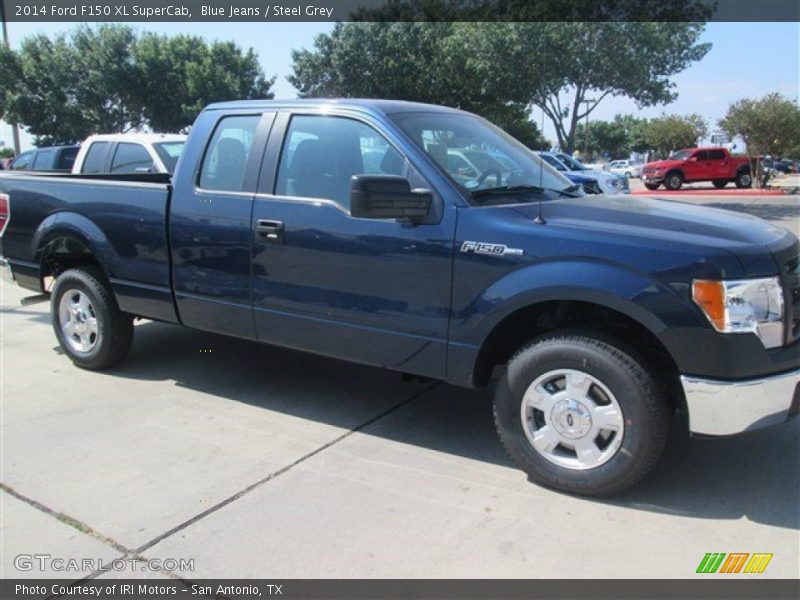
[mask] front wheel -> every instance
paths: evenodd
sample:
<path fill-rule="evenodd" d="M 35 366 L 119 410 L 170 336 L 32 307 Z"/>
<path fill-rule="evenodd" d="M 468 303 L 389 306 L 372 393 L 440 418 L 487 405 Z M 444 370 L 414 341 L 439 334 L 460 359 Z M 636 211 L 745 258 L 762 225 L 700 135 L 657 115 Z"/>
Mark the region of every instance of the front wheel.
<path fill-rule="evenodd" d="M 683 175 L 679 172 L 674 172 L 668 174 L 665 180 L 664 185 L 667 190 L 676 191 L 680 189 L 683 185 L 684 179 Z"/>
<path fill-rule="evenodd" d="M 646 183 L 643 185 L 649 190 L 654 191 L 658 189 L 659 185 L 660 184 Z"/>
<path fill-rule="evenodd" d="M 130 350 L 133 337 L 133 325 L 132 316 L 121 311 L 99 270 L 89 267 L 67 270 L 57 278 L 51 296 L 51 311 L 53 327 L 60 346 L 76 366 L 92 370 L 99 370 L 111 367 L 123 360 Z"/>
<path fill-rule="evenodd" d="M 752 185 L 752 178 L 751 173 L 747 170 L 743 170 L 736 175 L 735 182 L 736 187 L 741 189 L 744 188 L 750 188 Z"/>
<path fill-rule="evenodd" d="M 667 436 L 670 410 L 648 370 L 620 344 L 589 333 L 564 332 L 539 339 L 513 357 L 498 388 L 494 404 L 495 422 L 500 439 L 514 461 L 537 483 L 566 492 L 594 496 L 606 496 L 616 494 L 636 484 L 650 472 L 662 453 Z"/>

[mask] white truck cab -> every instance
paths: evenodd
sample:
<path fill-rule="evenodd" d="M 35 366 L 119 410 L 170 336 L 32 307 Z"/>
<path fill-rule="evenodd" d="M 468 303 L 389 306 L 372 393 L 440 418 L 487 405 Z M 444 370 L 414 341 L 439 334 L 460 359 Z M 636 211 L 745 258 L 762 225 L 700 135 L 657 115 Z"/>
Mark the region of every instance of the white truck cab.
<path fill-rule="evenodd" d="M 188 136 L 180 134 L 147 133 L 149 134 L 112 134 L 92 135 L 83 142 L 72 169 L 72 174 L 133 173 L 173 173 Z"/>

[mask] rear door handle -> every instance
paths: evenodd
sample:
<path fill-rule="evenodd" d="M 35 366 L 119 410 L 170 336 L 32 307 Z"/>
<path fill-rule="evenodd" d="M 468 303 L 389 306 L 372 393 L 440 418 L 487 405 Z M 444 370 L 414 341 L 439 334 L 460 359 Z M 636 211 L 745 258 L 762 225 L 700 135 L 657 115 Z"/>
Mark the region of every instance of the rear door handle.
<path fill-rule="evenodd" d="M 256 239 L 266 243 L 283 244 L 284 240 L 284 224 L 282 221 L 272 220 L 257 220 L 256 222 L 255 231 Z"/>

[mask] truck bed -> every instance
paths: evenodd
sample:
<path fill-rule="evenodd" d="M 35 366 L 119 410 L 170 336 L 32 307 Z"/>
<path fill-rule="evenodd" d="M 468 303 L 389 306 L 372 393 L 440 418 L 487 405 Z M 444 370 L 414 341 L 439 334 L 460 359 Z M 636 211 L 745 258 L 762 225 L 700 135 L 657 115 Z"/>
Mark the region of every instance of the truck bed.
<path fill-rule="evenodd" d="M 54 244 L 75 243 L 77 248 L 88 248 L 93 256 L 107 266 L 108 275 L 121 308 L 131 305 L 137 306 L 137 313 L 164 320 L 176 320 L 170 287 L 167 217 L 171 190 L 169 174 L 136 174 L 92 175 L 47 173 L 1 173 L 0 178 L 0 193 L 9 194 L 12 219 L 2 239 L 1 253 L 8 259 L 19 285 L 42 292 L 42 278 L 48 274 L 43 259 Z M 73 231 L 74 239 L 64 240 L 65 231 Z"/>

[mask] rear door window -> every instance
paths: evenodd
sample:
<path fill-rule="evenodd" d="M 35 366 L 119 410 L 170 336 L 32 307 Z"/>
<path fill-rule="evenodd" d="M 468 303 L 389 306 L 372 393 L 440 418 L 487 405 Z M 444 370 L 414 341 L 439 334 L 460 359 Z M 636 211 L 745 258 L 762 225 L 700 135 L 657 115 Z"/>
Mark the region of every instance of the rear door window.
<path fill-rule="evenodd" d="M 91 145 L 84 160 L 81 170 L 82 173 L 92 174 L 104 172 L 107 153 L 110 143 L 108 142 L 94 142 Z"/>
<path fill-rule="evenodd" d="M 30 167 L 31 161 L 34 155 L 34 152 L 28 152 L 20 155 L 16 158 L 12 164 L 11 168 L 14 170 L 26 170 Z"/>
<path fill-rule="evenodd" d="M 154 167 L 154 162 L 146 148 L 142 144 L 128 143 L 119 143 L 116 150 L 112 161 L 111 168 L 111 173 L 147 173 L 152 171 Z"/>
<path fill-rule="evenodd" d="M 725 158 L 725 152 L 722 150 L 711 150 L 709 151 L 708 152 L 708 160 L 724 160 Z"/>
<path fill-rule="evenodd" d="M 78 152 L 78 148 L 67 148 L 61 151 L 56 168 L 60 170 L 71 170 L 74 164 Z"/>
<path fill-rule="evenodd" d="M 33 162 L 32 170 L 48 170 L 52 169 L 53 159 L 53 155 L 55 154 L 55 150 L 41 150 L 37 151 Z"/>
<path fill-rule="evenodd" d="M 247 115 L 225 117 L 219 123 L 208 145 L 200 172 L 198 184 L 201 189 L 208 190 L 238 192 L 243 191 L 245 173 L 261 115 Z"/>

